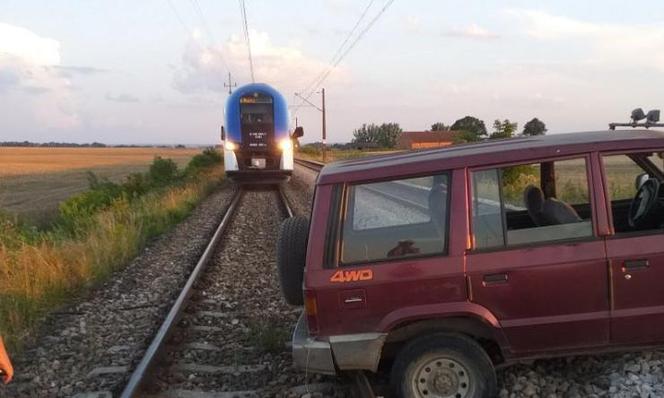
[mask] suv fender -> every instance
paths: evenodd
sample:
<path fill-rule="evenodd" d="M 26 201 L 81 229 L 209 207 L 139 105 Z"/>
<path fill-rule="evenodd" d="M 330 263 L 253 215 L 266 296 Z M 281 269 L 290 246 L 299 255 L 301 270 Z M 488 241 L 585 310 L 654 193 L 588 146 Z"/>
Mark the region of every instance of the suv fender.
<path fill-rule="evenodd" d="M 473 303 L 455 303 L 451 304 L 441 304 L 410 307 L 393 312 L 383 319 L 380 330 L 388 332 L 386 344 L 403 342 L 422 335 L 443 331 L 448 332 L 454 332 L 466 335 L 476 340 L 481 341 L 482 345 L 495 363 L 503 362 L 507 353 L 505 349 L 510 346 L 497 319 L 489 310 L 484 307 Z"/>
<path fill-rule="evenodd" d="M 501 329 L 500 323 L 493 313 L 483 306 L 474 303 L 466 302 L 456 302 L 452 303 L 440 303 L 406 307 L 391 312 L 384 317 L 379 324 L 378 330 L 383 331 L 388 331 L 392 330 L 399 324 L 410 321 L 437 318 L 464 317 L 476 318 L 496 329 Z"/>

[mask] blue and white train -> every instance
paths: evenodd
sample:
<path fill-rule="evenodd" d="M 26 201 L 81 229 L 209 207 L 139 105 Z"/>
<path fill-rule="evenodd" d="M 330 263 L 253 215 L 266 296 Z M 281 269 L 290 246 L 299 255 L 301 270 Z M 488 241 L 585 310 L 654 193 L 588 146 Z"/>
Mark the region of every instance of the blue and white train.
<path fill-rule="evenodd" d="M 294 165 L 293 157 L 294 151 L 293 139 L 304 135 L 301 126 L 291 134 L 289 130 L 289 116 L 286 100 L 278 91 L 266 84 L 255 83 L 239 87 L 228 98 L 225 111 L 225 125 L 222 129 L 222 140 L 224 140 L 224 162 L 226 174 L 232 179 L 238 182 L 269 183 L 288 179 L 292 173 Z"/>

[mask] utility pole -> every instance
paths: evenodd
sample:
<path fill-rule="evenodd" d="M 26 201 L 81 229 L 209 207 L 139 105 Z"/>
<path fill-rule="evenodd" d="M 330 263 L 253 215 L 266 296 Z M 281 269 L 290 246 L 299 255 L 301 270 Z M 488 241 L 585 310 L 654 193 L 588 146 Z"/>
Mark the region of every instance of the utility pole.
<path fill-rule="evenodd" d="M 228 84 L 224 83 L 224 87 L 228 87 L 228 94 L 231 95 L 232 93 L 232 89 L 233 87 L 237 87 L 237 82 L 233 83 L 232 83 L 230 70 L 228 73 Z"/>
<path fill-rule="evenodd" d="M 323 87 L 320 92 L 322 96 L 322 107 L 319 107 L 310 101 L 305 97 L 298 93 L 293 93 L 300 98 L 310 106 L 316 109 L 322 113 L 322 159 L 324 163 L 326 160 L 326 115 L 325 94 L 325 90 Z M 297 117 L 296 119 L 296 126 L 297 124 Z"/>
<path fill-rule="evenodd" d="M 326 116 L 325 93 L 325 89 L 323 88 L 321 89 L 322 97 L 322 160 L 325 164 L 326 160 Z"/>

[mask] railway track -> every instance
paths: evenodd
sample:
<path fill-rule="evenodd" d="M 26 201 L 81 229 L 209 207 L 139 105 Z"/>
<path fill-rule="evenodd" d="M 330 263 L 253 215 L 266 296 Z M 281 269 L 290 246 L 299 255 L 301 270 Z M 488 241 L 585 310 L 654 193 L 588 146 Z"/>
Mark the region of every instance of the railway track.
<path fill-rule="evenodd" d="M 301 309 L 287 306 L 282 300 L 274 262 L 275 237 L 281 220 L 294 214 L 282 190 L 272 188 L 267 190 L 239 190 L 235 195 L 208 245 L 142 359 L 136 367 L 120 396 L 124 398 L 143 396 L 209 398 L 238 397 L 299 397 L 311 392 L 327 397 L 373 396 L 362 373 L 343 378 L 334 378 L 306 375 L 292 366 L 289 342 L 292 328 Z"/>
<path fill-rule="evenodd" d="M 322 169 L 325 164 L 320 162 L 299 158 L 295 158 L 294 160 L 295 164 L 299 165 L 313 171 L 317 173 Z"/>

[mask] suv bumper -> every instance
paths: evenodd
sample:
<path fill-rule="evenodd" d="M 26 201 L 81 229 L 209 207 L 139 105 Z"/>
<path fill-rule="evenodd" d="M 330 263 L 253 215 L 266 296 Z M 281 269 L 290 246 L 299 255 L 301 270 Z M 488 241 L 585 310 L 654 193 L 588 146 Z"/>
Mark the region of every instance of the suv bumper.
<path fill-rule="evenodd" d="M 305 316 L 301 314 L 296 326 L 292 339 L 293 359 L 296 366 L 300 369 L 310 372 L 334 375 L 338 370 L 365 370 L 376 371 L 381 357 L 382 348 L 387 334 L 383 333 L 366 333 L 332 336 L 326 341 L 318 340 L 308 334 Z"/>

